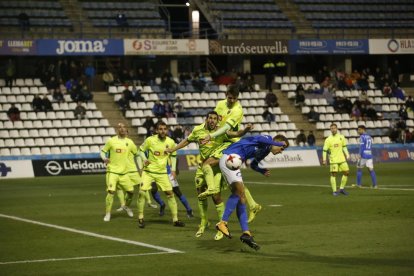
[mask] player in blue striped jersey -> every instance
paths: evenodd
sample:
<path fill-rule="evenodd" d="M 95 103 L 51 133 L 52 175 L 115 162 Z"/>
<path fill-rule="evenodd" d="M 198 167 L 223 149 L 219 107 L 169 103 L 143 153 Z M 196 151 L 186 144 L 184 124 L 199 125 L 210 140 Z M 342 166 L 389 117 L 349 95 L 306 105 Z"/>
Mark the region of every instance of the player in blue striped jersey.
<path fill-rule="evenodd" d="M 372 152 L 372 148 L 373 140 L 371 136 L 365 132 L 366 130 L 365 125 L 358 125 L 358 132 L 360 135 L 360 146 L 359 150 L 360 158 L 357 163 L 357 186 L 360 187 L 362 186 L 362 176 L 363 172 L 362 169 L 366 166 L 369 170 L 372 182 L 372 187 L 377 189 L 377 184 L 376 175 L 374 169 Z"/>
<path fill-rule="evenodd" d="M 259 249 L 259 247 L 252 237 L 248 227 L 248 222 L 246 208 L 246 201 L 243 181 L 240 169 L 235 170 L 231 170 L 225 165 L 229 154 L 237 154 L 241 157 L 242 161 L 246 161 L 248 159 L 253 159 L 250 166 L 256 171 L 266 176 L 270 176 L 270 171 L 259 167 L 259 162 L 265 158 L 270 153 L 277 154 L 283 152 L 283 150 L 289 146 L 288 140 L 282 135 L 278 135 L 273 138 L 268 135 L 257 135 L 244 138 L 237 142 L 230 145 L 227 149 L 223 151 L 223 155 L 220 159 L 219 163 L 220 169 L 228 184 L 232 193 L 227 201 L 224 213 L 220 222 L 216 224 L 216 228 L 229 238 L 231 238 L 227 223 L 233 211 L 236 210 L 237 214 L 243 234 L 240 238 L 242 242 L 257 250 Z"/>

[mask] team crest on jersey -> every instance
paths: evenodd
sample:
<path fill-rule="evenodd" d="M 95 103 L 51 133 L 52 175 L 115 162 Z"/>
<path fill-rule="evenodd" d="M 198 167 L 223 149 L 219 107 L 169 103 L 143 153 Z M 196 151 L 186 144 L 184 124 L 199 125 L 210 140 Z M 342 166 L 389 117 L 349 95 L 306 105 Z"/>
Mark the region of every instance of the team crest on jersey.
<path fill-rule="evenodd" d="M 154 151 L 154 155 L 156 156 L 160 156 L 160 152 L 158 151 Z"/>
<path fill-rule="evenodd" d="M 122 153 L 122 149 L 116 149 L 116 153 Z"/>
<path fill-rule="evenodd" d="M 339 147 L 339 144 L 334 144 L 334 147 Z"/>

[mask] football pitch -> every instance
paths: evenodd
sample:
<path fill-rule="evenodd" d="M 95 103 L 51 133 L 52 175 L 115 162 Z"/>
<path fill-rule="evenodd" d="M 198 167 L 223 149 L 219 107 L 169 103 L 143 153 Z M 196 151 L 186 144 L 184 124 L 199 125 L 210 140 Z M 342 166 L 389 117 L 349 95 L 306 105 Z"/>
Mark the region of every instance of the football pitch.
<path fill-rule="evenodd" d="M 103 222 L 105 195 L 104 175 L 37 178 L 0 181 L 0 275 L 217 275 L 414 275 L 414 163 L 389 164 L 375 164 L 380 189 L 368 189 L 371 182 L 368 171 L 364 171 L 363 182 L 367 189 L 351 188 L 351 184 L 355 182 L 356 169 L 352 167 L 347 189 L 350 196 L 332 197 L 329 182 L 328 167 L 273 169 L 271 177 L 267 178 L 249 169 L 243 171 L 243 176 L 254 197 L 263 207 L 250 227 L 255 239 L 262 247 L 257 252 L 243 245 L 239 240 L 240 230 L 235 213 L 228 224 L 233 238 L 214 241 L 215 225 L 217 219 L 213 203 L 209 199 L 209 214 L 211 225 L 202 237 L 194 238 L 199 222 L 193 178 L 195 172 L 181 172 L 178 178 L 181 189 L 188 199 L 195 212 L 195 218 L 188 219 L 181 203 L 177 200 L 179 216 L 187 225 L 183 228 L 172 227 L 168 207 L 164 217 L 158 216 L 158 210 L 146 207 L 146 229 L 139 229 L 135 219 L 130 218 L 124 213 L 117 213 L 118 202 L 115 198 L 111 222 Z M 230 192 L 224 191 L 223 198 L 227 198 Z M 135 197 L 132 208 L 136 214 Z"/>

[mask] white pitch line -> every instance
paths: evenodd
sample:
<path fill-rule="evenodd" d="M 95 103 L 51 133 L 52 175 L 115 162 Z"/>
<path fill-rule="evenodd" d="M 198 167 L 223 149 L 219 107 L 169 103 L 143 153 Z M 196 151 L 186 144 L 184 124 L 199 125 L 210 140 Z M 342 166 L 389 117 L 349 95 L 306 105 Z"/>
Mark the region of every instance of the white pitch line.
<path fill-rule="evenodd" d="M 111 255 L 91 256 L 81 257 L 61 258 L 42 259 L 34 260 L 10 261 L 11 262 L 0 262 L 0 265 L 19 264 L 34 263 L 63 261 L 78 260 L 95 259 L 110 258 L 131 257 L 140 256 L 155 255 L 166 254 L 170 254 L 173 252 L 155 252 L 153 253 L 147 253 L 133 254 L 115 255 Z"/>
<path fill-rule="evenodd" d="M 331 187 L 328 185 L 321 185 L 307 184 L 289 183 L 268 182 L 257 182 L 250 181 L 244 183 L 251 184 L 269 185 L 280 186 L 293 186 L 312 187 L 320 187 L 324 188 Z M 379 190 L 387 190 L 406 191 L 414 191 L 414 187 L 413 189 L 393 188 L 389 188 L 383 187 L 382 186 L 377 189 Z"/>
<path fill-rule="evenodd" d="M 270 207 L 282 207 L 282 205 L 274 204 L 272 205 L 267 205 Z"/>
<path fill-rule="evenodd" d="M 108 240 L 140 246 L 159 250 L 164 252 L 173 253 L 182 253 L 184 252 L 164 247 L 158 246 L 153 245 L 140 242 L 129 240 L 119 238 L 105 235 L 98 234 L 91 232 L 76 229 L 57 225 L 45 223 L 37 221 L 22 218 L 14 216 L 4 215 L 6 214 L 0 214 L 0 217 L 6 218 L 10 219 L 24 222 L 43 226 L 61 230 L 80 234 Z"/>

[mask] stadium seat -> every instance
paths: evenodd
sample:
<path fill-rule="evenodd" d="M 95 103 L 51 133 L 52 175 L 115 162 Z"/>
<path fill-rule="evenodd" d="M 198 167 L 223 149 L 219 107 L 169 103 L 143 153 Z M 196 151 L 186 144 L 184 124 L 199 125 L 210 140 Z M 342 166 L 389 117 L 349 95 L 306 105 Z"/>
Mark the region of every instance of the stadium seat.
<path fill-rule="evenodd" d="M 39 147 L 35 147 L 31 148 L 31 155 L 41 155 L 41 152 Z"/>
<path fill-rule="evenodd" d="M 60 148 L 61 154 L 72 154 L 71 150 L 68 146 L 64 146 Z"/>
<path fill-rule="evenodd" d="M 24 156 L 32 155 L 31 154 L 30 148 L 21 148 L 20 150 L 20 154 Z"/>

